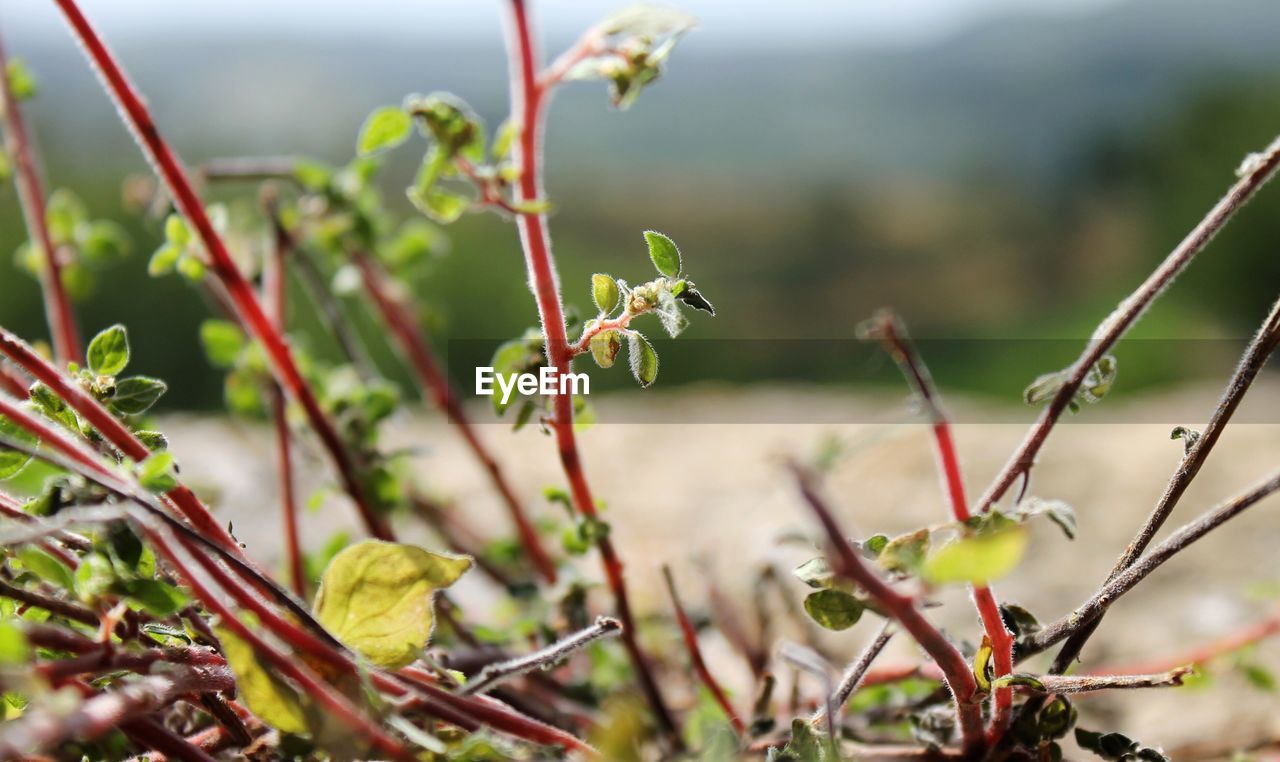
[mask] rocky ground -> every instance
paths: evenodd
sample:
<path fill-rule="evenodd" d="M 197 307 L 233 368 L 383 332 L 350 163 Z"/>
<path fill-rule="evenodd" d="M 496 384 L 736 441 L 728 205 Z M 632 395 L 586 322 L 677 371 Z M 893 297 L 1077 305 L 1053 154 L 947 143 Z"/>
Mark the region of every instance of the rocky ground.
<path fill-rule="evenodd" d="M 833 388 L 780 387 L 763 389 L 690 389 L 618 395 L 599 401 L 601 421 L 581 435 L 587 469 L 602 499 L 641 611 L 665 611 L 658 566 L 672 562 L 691 605 L 702 606 L 709 573 L 746 608 L 755 574 L 765 562 L 787 569 L 815 554 L 794 536 L 812 527 L 780 463 L 789 456 L 809 457 L 834 436 L 846 451 L 829 478 L 829 491 L 852 533 L 900 532 L 943 520 L 946 511 L 934 472 L 927 429 L 904 420 L 903 396 L 862 397 Z M 1197 425 L 1212 411 L 1217 389 L 1204 387 L 1146 397 L 1139 401 L 1110 400 L 1063 425 L 1042 454 L 1031 493 L 1069 502 L 1079 514 L 1079 539 L 1069 543 L 1050 523 L 1035 527 L 1030 552 L 1016 576 L 995 586 L 1002 599 L 1018 601 L 1047 621 L 1069 611 L 1095 588 L 1163 489 L 1183 447 L 1168 437 L 1173 424 Z M 1157 572 L 1113 610 L 1085 653 L 1086 666 L 1124 665 L 1180 652 L 1272 614 L 1280 603 L 1260 592 L 1280 580 L 1274 549 L 1280 541 L 1279 497 L 1243 515 Z M 1207 686 L 1094 697 L 1081 702 L 1086 726 L 1104 726 L 1168 748 L 1280 737 L 1280 697 L 1248 683 L 1229 657 L 1219 661 Z M 270 560 L 279 556 L 273 456 L 267 430 L 208 418 L 177 417 L 163 422 L 191 484 L 221 484 L 216 508 L 257 557 Z M 1275 471 L 1280 450 L 1280 423 L 1266 423 L 1267 401 L 1280 393 L 1280 382 L 1260 382 L 1213 456 L 1171 520 L 1177 525 Z M 419 479 L 433 491 L 450 498 L 480 526 L 505 531 L 504 516 L 479 470 L 446 424 L 433 415 L 396 421 L 391 444 L 416 448 Z M 1022 436 L 1034 411 L 952 401 L 970 490 L 978 492 Z M 559 512 L 539 498 L 543 487 L 562 483 L 551 442 L 532 428 L 513 435 L 504 426 L 486 425 L 482 433 L 536 512 Z M 339 528 L 356 526 L 342 502 L 334 498 L 306 520 L 305 539 L 315 547 Z M 712 665 L 746 704 L 747 672 L 716 635 L 706 637 Z M 929 614 L 959 635 L 978 632 L 973 615 L 960 594 Z M 865 621 L 848 631 L 821 640 L 837 660 L 849 657 L 870 637 L 874 625 Z M 1247 657 L 1261 664 L 1280 662 L 1280 643 L 1264 643 Z M 912 648 L 898 637 L 886 662 L 913 658 Z M 324 469 L 312 459 L 303 477 L 317 484 Z M 430 544 L 430 538 L 406 520 L 404 534 Z M 590 559 L 579 563 L 583 575 L 594 579 L 597 569 Z M 805 590 L 787 578 L 798 602 Z"/>

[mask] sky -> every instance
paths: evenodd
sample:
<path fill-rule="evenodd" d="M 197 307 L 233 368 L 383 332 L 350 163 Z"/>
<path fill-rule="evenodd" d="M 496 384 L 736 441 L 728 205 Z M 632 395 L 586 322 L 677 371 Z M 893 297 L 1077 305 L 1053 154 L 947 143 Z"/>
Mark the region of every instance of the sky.
<path fill-rule="evenodd" d="M 445 35 L 455 38 L 489 38 L 500 22 L 501 0 L 366 0 L 360 3 L 304 0 L 81 0 L 81 8 L 110 38 L 162 35 L 194 31 L 205 34 L 254 32 L 319 37 L 354 34 L 375 37 L 435 39 Z M 1123 0 L 785 0 L 682 0 L 675 4 L 699 17 L 717 44 L 764 44 L 776 47 L 822 44 L 910 45 L 937 39 L 989 18 L 1013 13 L 1086 14 Z M 544 33 L 553 38 L 570 37 L 625 3 L 596 0 L 545 0 L 534 5 Z M 14 42 L 30 35 L 41 37 L 61 33 L 61 21 L 52 0 L 0 0 L 0 28 Z"/>

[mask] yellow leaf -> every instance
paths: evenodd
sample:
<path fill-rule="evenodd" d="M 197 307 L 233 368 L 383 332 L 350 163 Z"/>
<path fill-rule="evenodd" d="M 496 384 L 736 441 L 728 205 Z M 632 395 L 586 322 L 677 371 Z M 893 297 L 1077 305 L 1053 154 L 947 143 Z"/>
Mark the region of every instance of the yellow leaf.
<path fill-rule="evenodd" d="M 250 711 L 275 729 L 285 733 L 298 734 L 306 733 L 308 728 L 303 709 L 296 692 L 261 662 L 250 644 L 242 640 L 224 626 L 216 626 L 215 631 L 222 645 L 224 655 L 235 676 L 239 695 Z"/>
<path fill-rule="evenodd" d="M 412 662 L 429 641 L 433 626 L 433 601 L 436 591 L 448 587 L 472 566 L 472 558 L 433 553 L 414 546 L 371 540 L 351 546 L 335 556 L 324 573 L 314 606 L 317 619 L 339 639 L 378 666 L 395 669 Z"/>
<path fill-rule="evenodd" d="M 1028 537 L 1025 529 L 1021 526 L 981 533 L 961 538 L 944 546 L 926 560 L 923 571 L 924 578 L 933 583 L 948 583 L 965 582 L 981 586 L 1005 576 L 1015 568 L 1020 561 L 1026 548 Z"/>

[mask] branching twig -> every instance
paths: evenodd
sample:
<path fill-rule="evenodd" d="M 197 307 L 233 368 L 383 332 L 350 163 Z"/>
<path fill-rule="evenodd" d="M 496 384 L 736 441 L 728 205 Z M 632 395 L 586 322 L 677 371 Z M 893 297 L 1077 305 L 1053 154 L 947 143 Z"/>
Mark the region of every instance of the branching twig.
<path fill-rule="evenodd" d="M 681 602 L 670 567 L 664 564 L 662 570 L 675 613 L 691 663 L 699 678 L 723 711 L 740 738 L 746 735 L 746 726 L 730 702 L 726 693 L 707 667 L 699 646 L 697 633 Z"/>
<path fill-rule="evenodd" d="M 549 669 L 573 653 L 600 639 L 619 633 L 623 625 L 616 619 L 600 616 L 594 625 L 571 635 L 545 648 L 523 656 L 487 665 L 474 677 L 468 680 L 457 692 L 462 695 L 478 695 L 486 693 L 506 681 L 536 669 Z"/>
<path fill-rule="evenodd" d="M 336 429 L 299 369 L 286 341 L 271 323 L 249 283 L 240 272 L 225 244 L 214 228 L 178 157 L 161 135 L 149 110 L 119 64 L 73 0 L 55 0 L 119 110 L 154 169 L 168 188 L 177 208 L 195 230 L 209 258 L 210 271 L 223 285 L 240 321 L 262 346 L 281 386 L 299 403 L 333 463 L 345 489 L 353 499 L 370 534 L 381 539 L 394 539 L 390 527 L 367 498 L 355 465 Z"/>
<path fill-rule="evenodd" d="M 1048 625 L 1027 639 L 1019 650 L 1020 655 L 1040 652 L 1087 626 L 1104 612 L 1121 596 L 1131 590 L 1159 566 L 1219 526 L 1280 489 L 1280 472 L 1246 492 L 1220 504 L 1197 519 L 1179 529 L 1119 575 L 1100 589 L 1088 600 L 1075 609 L 1071 614 Z"/>
<path fill-rule="evenodd" d="M 971 754 L 980 751 L 985 745 L 980 695 L 971 668 L 955 646 L 919 612 L 911 598 L 896 591 L 870 569 L 847 540 L 826 502 L 818 493 L 811 474 L 793 463 L 792 468 L 805 501 L 818 517 L 828 538 L 829 558 L 835 573 L 856 583 L 908 632 L 934 661 L 942 671 L 956 703 L 964 748 Z"/>
<path fill-rule="evenodd" d="M 1139 287 L 1121 302 L 1113 312 L 1098 326 L 1084 351 L 1067 370 L 1064 383 L 1041 413 L 1023 441 L 976 504 L 976 512 L 983 512 L 1001 498 L 1018 477 L 1026 475 L 1034 464 L 1037 455 L 1057 421 L 1066 410 L 1091 369 L 1140 317 L 1146 309 L 1206 246 L 1225 225 L 1273 176 L 1280 165 L 1280 138 L 1276 138 L 1263 152 L 1250 156 L 1240 170 L 1240 178 L 1202 220 Z"/>
<path fill-rule="evenodd" d="M 828 703 L 833 712 L 839 713 L 852 695 L 862 683 L 869 670 L 871 665 L 887 645 L 894 634 L 892 621 L 886 620 L 882 625 L 874 638 L 848 667 L 842 677 Z M 827 720 L 827 709 L 823 707 L 811 717 L 811 723 L 818 727 Z"/>
<path fill-rule="evenodd" d="M 519 129 L 514 154 L 521 173 L 516 188 L 516 201 L 522 205 L 537 201 L 542 195 L 541 151 L 543 142 L 546 91 L 539 81 L 539 56 L 536 50 L 524 0 L 510 0 L 510 25 L 511 93 L 514 122 Z M 548 362 L 561 377 L 570 371 L 571 360 L 559 287 L 545 215 L 538 213 L 524 213 L 516 216 L 527 268 L 542 326 Z M 664 700 L 637 638 L 621 561 L 608 535 L 597 541 L 608 583 L 615 600 L 615 611 L 623 626 L 622 639 L 643 693 L 668 743 L 679 749 L 682 744 L 675 720 Z M 598 510 L 578 450 L 573 423 L 573 403 L 570 395 L 555 395 L 551 426 L 576 510 L 584 516 L 595 518 Z"/>

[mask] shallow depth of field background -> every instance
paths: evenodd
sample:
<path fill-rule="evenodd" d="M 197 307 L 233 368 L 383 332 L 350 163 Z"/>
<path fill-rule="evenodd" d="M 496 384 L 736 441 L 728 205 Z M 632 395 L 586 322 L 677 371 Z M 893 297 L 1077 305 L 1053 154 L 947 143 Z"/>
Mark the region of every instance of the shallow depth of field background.
<path fill-rule="evenodd" d="M 601 84 L 572 85 L 553 102 L 547 150 L 556 249 L 567 299 L 585 308 L 591 272 L 606 271 L 635 282 L 649 271 L 639 231 L 657 227 L 679 241 L 691 272 L 722 313 L 714 320 L 693 318 L 690 340 L 732 340 L 743 350 L 669 360 L 653 393 L 620 397 L 619 414 L 658 421 L 650 427 L 600 424 L 586 438 L 588 471 L 599 479 L 645 604 L 659 603 L 656 561 L 707 556 L 730 588 L 742 589 L 757 558 L 792 563 L 798 552 L 774 539 L 802 516 L 773 458 L 813 451 L 828 433 L 859 444 L 836 474 L 837 492 L 858 531 L 906 529 L 943 515 L 922 431 L 895 425 L 859 426 L 905 404 L 885 369 L 805 363 L 804 339 L 852 339 L 856 324 L 882 305 L 897 307 L 917 336 L 939 341 L 931 365 L 965 423 L 960 436 L 975 491 L 996 468 L 1034 412 L 1020 406 L 1017 393 L 1029 380 L 1070 360 L 1096 324 L 1182 237 L 1228 186 L 1241 159 L 1280 133 L 1280 5 L 1271 0 L 924 0 L 852 3 L 817 0 L 777 4 L 692 0 L 682 4 L 705 22 L 676 52 L 667 75 L 626 114 L 609 111 Z M 506 68 L 497 2 L 396 1 L 341 8 L 300 2 L 179 4 L 101 0 L 84 3 L 148 97 L 163 129 L 190 164 L 223 156 L 307 155 L 338 163 L 349 158 L 362 116 L 411 92 L 452 91 L 471 102 L 493 127 L 505 116 Z M 1280 188 L 1271 188 L 1241 215 L 1136 329 L 1119 354 L 1118 396 L 1073 422 L 1113 422 L 1069 427 L 1043 457 L 1034 492 L 1075 504 L 1084 536 L 1071 546 L 1049 532 L 1037 533 L 1034 565 L 1050 582 L 1013 585 L 1018 600 L 1049 619 L 1067 610 L 1101 578 L 1170 475 L 1181 447 L 1165 438 L 1171 425 L 1204 420 L 1234 355 L 1275 298 L 1280 278 Z M 220 404 L 221 377 L 207 367 L 195 336 L 207 305 L 178 278 L 147 280 L 144 266 L 161 232 L 122 211 L 120 181 L 145 166 L 49 3 L 0 4 L 0 22 L 10 55 L 26 58 L 40 81 L 41 95 L 27 107 L 51 188 L 73 187 L 96 216 L 118 219 L 134 233 L 134 257 L 100 277 L 79 311 L 86 333 L 122 321 L 133 336 L 135 370 L 166 378 L 172 389 L 161 405 L 191 478 L 223 483 L 223 507 L 245 541 L 274 553 L 274 525 L 255 526 L 269 511 L 252 503 L 273 480 L 263 432 L 202 417 Z M 1274 579 L 1275 506 L 1262 505 L 1217 543 L 1185 555 L 1115 611 L 1088 657 L 1135 658 L 1141 642 L 1190 645 L 1267 614 L 1275 604 L 1253 593 Z M 453 250 L 417 288 L 438 314 L 437 338 L 495 340 L 519 334 L 535 316 L 513 227 L 477 214 L 449 229 Z M 1275 733 L 1276 698 L 1227 674 L 1172 715 L 1167 696 L 1125 697 L 1092 705 L 1126 729 L 1169 745 L 1203 739 L 1231 720 L 1241 732 Z M 1274 426 L 1250 425 L 1229 436 L 1175 517 L 1187 517 L 1273 469 L 1280 436 Z M 478 512 L 494 508 L 479 476 L 441 424 L 403 420 L 397 441 L 424 448 L 424 479 Z M 12 187 L 0 188 L 0 323 L 33 340 L 45 336 L 38 289 L 8 256 L 24 238 Z M 486 426 L 530 498 L 558 480 L 551 447 L 532 431 L 513 436 Z M 613 3 L 540 2 L 547 51 L 554 54 Z M 625 474 L 603 466 L 631 458 L 649 475 L 685 485 L 660 506 L 630 492 Z M 400 192 L 416 168 L 419 144 L 389 156 L 387 195 L 405 214 L 412 213 Z M 1280 387 L 1264 378 L 1242 415 L 1264 423 Z M 317 543 L 349 517 L 332 506 L 307 531 Z M 412 388 L 374 329 L 367 331 L 386 372 Z M 835 653 L 853 653 L 865 632 L 830 640 Z M 942 351 L 951 340 L 1010 350 Z M 738 418 L 807 425 L 727 425 Z M 1268 644 L 1248 658 L 1268 661 L 1278 648 Z M 307 346 L 322 355 L 333 348 L 314 336 Z"/>

